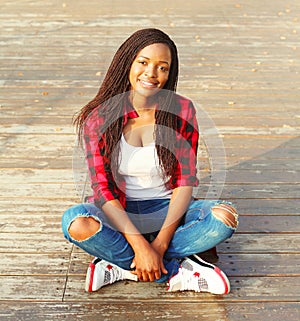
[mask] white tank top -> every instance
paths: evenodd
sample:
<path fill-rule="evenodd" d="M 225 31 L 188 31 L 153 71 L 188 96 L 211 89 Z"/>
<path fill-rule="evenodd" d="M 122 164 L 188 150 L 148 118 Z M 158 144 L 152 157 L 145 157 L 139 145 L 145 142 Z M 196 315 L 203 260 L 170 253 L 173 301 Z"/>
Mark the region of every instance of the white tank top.
<path fill-rule="evenodd" d="M 122 135 L 120 143 L 119 174 L 122 175 L 126 183 L 126 196 L 132 200 L 143 200 L 163 198 L 171 198 L 172 190 L 167 189 L 165 186 L 165 182 L 162 177 L 157 152 L 155 146 L 155 142 L 143 147 L 138 147 L 128 144 L 125 139 L 124 135 Z"/>

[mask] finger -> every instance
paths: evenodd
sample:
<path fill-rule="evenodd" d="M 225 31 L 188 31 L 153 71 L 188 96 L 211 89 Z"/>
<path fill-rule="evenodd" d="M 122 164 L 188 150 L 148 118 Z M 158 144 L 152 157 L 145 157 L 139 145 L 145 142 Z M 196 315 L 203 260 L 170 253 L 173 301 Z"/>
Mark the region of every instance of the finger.
<path fill-rule="evenodd" d="M 146 282 L 149 281 L 149 276 L 147 272 L 143 272 L 142 275 L 142 281 Z"/>
<path fill-rule="evenodd" d="M 136 274 L 138 278 L 139 281 L 143 281 L 143 277 L 142 273 L 138 272 Z"/>
<path fill-rule="evenodd" d="M 155 280 L 156 278 L 156 272 L 154 273 L 148 273 L 148 277 L 151 282 Z"/>
<path fill-rule="evenodd" d="M 156 271 L 155 274 L 155 279 L 157 280 L 161 278 L 161 272 L 160 271 Z"/>
<path fill-rule="evenodd" d="M 135 270 L 135 272 L 139 281 L 143 281 L 143 272 L 140 270 Z"/>
<path fill-rule="evenodd" d="M 168 274 L 168 271 L 165 267 L 163 261 L 161 264 L 161 270 L 163 274 Z"/>

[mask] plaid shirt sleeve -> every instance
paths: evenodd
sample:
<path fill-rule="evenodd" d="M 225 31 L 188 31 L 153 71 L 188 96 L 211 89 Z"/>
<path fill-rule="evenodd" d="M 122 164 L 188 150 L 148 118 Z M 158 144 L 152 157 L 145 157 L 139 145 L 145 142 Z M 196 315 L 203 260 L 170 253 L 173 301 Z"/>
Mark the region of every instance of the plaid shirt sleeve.
<path fill-rule="evenodd" d="M 117 186 L 113 176 L 109 161 L 104 153 L 105 147 L 105 134 L 101 133 L 101 127 L 103 127 L 105 119 L 96 114 L 89 117 L 84 127 L 84 138 L 86 159 L 90 177 L 91 185 L 93 192 L 93 196 L 88 200 L 94 202 L 96 206 L 101 207 L 105 202 L 116 199 L 119 199 L 122 205 L 125 206 L 125 197 L 121 191 Z"/>
<path fill-rule="evenodd" d="M 198 142 L 199 136 L 198 125 L 196 115 L 196 111 L 192 102 L 184 97 L 179 97 L 180 109 L 178 113 L 177 126 L 177 136 L 175 148 L 176 159 L 178 160 L 178 164 L 175 176 L 171 178 L 171 188 L 173 189 L 180 186 L 198 186 L 197 171 L 197 156 Z"/>

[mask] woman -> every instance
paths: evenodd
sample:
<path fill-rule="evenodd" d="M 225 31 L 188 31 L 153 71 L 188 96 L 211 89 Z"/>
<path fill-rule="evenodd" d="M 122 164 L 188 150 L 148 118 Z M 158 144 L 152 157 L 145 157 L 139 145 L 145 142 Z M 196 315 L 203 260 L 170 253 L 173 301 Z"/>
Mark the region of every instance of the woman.
<path fill-rule="evenodd" d="M 178 76 L 178 58 L 176 46 L 169 36 L 157 29 L 143 29 L 134 33 L 120 46 L 114 57 L 96 97 L 82 109 L 75 120 L 80 140 L 84 141 L 86 156 L 93 194 L 88 203 L 73 206 L 64 213 L 62 220 L 63 232 L 67 239 L 95 257 L 88 269 L 86 279 L 86 291 L 95 291 L 106 285 L 123 279 L 146 281 L 168 282 L 168 291 L 188 290 L 218 294 L 227 294 L 230 290 L 229 281 L 224 273 L 217 267 L 204 261 L 195 254 L 211 248 L 233 235 L 238 223 L 236 211 L 230 203 L 218 201 L 194 200 L 192 196 L 192 187 L 197 186 L 196 169 L 198 138 L 198 128 L 193 104 L 190 100 L 175 94 Z"/>

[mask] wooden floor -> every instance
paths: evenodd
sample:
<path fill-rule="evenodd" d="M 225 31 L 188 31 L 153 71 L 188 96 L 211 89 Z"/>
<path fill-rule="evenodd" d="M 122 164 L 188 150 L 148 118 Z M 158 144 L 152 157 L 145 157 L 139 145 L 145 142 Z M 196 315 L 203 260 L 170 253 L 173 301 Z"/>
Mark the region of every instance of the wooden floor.
<path fill-rule="evenodd" d="M 299 318 L 300 280 L 299 146 L 300 120 L 300 4 L 299 0 L 245 1 L 214 0 L 132 1 L 113 0 L 109 1 L 1 0 L 0 23 L 1 73 L 0 132 L 1 207 L 0 216 L 0 321 L 21 320 L 88 320 L 206 320 L 210 321 L 273 320 L 295 321 Z M 76 137 L 71 124 L 72 116 L 95 94 L 113 54 L 122 41 L 137 29 L 150 26 L 164 29 L 176 42 L 180 53 L 181 73 L 178 92 L 193 99 L 198 108 L 202 135 L 202 149 L 199 157 L 201 186 L 196 192 L 199 197 L 215 197 L 231 200 L 236 203 L 241 214 L 239 229 L 232 239 L 218 246 L 220 257 L 218 264 L 230 277 L 232 292 L 225 297 L 187 292 L 181 293 L 167 293 L 163 284 L 121 282 L 91 294 L 84 293 L 85 273 L 90 257 L 65 241 L 61 232 L 60 221 L 63 210 L 80 201 L 80 187 L 76 190 L 73 179 L 72 158 Z"/>

